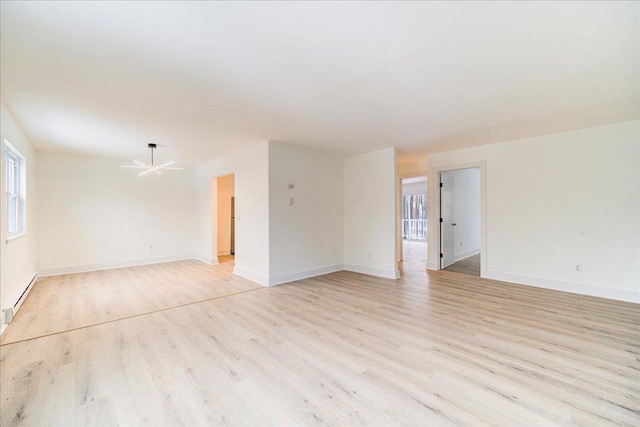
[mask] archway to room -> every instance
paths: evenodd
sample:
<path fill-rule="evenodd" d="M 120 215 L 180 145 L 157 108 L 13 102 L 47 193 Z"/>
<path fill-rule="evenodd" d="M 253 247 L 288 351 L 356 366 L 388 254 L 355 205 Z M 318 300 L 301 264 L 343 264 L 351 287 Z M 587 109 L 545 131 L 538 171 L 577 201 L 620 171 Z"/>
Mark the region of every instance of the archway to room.
<path fill-rule="evenodd" d="M 235 249 L 235 178 L 234 174 L 221 176 L 216 178 L 214 184 L 216 187 L 216 209 L 217 251 L 218 263 L 234 263 Z"/>
<path fill-rule="evenodd" d="M 400 180 L 401 193 L 400 202 L 400 223 L 401 251 L 400 258 L 402 261 L 400 266 L 403 271 L 425 271 L 427 264 L 427 234 L 428 230 L 427 223 L 428 202 L 427 193 L 427 178 L 425 175 L 406 178 Z"/>

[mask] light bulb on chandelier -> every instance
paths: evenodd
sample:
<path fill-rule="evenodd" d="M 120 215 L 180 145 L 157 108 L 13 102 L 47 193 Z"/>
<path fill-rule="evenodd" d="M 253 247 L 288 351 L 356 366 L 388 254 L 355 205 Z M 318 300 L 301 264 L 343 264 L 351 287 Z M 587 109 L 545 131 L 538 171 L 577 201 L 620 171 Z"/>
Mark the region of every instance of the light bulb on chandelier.
<path fill-rule="evenodd" d="M 176 167 L 170 166 L 176 163 L 176 161 L 172 161 L 162 164 L 158 166 L 155 166 L 154 161 L 154 151 L 158 146 L 154 143 L 149 143 L 148 146 L 151 150 L 151 162 L 149 166 L 135 159 L 133 161 L 134 164 L 129 165 L 121 164 L 117 165 L 122 168 L 146 169 L 137 175 L 140 176 L 153 172 L 157 174 L 161 174 L 161 170 L 182 170 L 182 167 Z"/>

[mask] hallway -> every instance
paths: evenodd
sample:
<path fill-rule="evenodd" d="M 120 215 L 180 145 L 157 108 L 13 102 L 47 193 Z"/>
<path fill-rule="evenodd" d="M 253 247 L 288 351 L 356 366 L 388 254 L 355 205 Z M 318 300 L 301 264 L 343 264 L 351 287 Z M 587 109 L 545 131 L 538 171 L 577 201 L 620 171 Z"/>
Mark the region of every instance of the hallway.
<path fill-rule="evenodd" d="M 426 242 L 403 240 L 403 259 L 399 264 L 399 268 L 404 276 L 408 274 L 412 276 L 416 274 L 416 273 L 421 274 L 426 271 L 427 259 L 427 249 L 428 247 Z"/>

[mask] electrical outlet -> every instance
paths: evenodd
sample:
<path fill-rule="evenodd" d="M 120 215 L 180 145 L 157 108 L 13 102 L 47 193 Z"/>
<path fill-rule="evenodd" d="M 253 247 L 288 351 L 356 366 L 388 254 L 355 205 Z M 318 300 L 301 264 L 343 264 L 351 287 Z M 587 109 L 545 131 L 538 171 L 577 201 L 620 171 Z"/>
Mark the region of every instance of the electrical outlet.
<path fill-rule="evenodd" d="M 583 267 L 582 264 L 578 264 L 576 265 L 575 266 L 575 271 L 578 272 L 582 272 Z"/>

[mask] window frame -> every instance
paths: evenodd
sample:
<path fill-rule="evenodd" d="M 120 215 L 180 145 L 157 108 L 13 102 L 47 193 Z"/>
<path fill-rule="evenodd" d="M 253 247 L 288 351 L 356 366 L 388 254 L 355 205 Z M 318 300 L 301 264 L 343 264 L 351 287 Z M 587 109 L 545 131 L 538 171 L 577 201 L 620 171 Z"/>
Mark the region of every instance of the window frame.
<path fill-rule="evenodd" d="M 5 138 L 3 150 L 4 151 L 5 183 L 6 223 L 7 237 L 7 241 L 26 235 L 27 230 L 26 223 L 26 159 Z"/>

